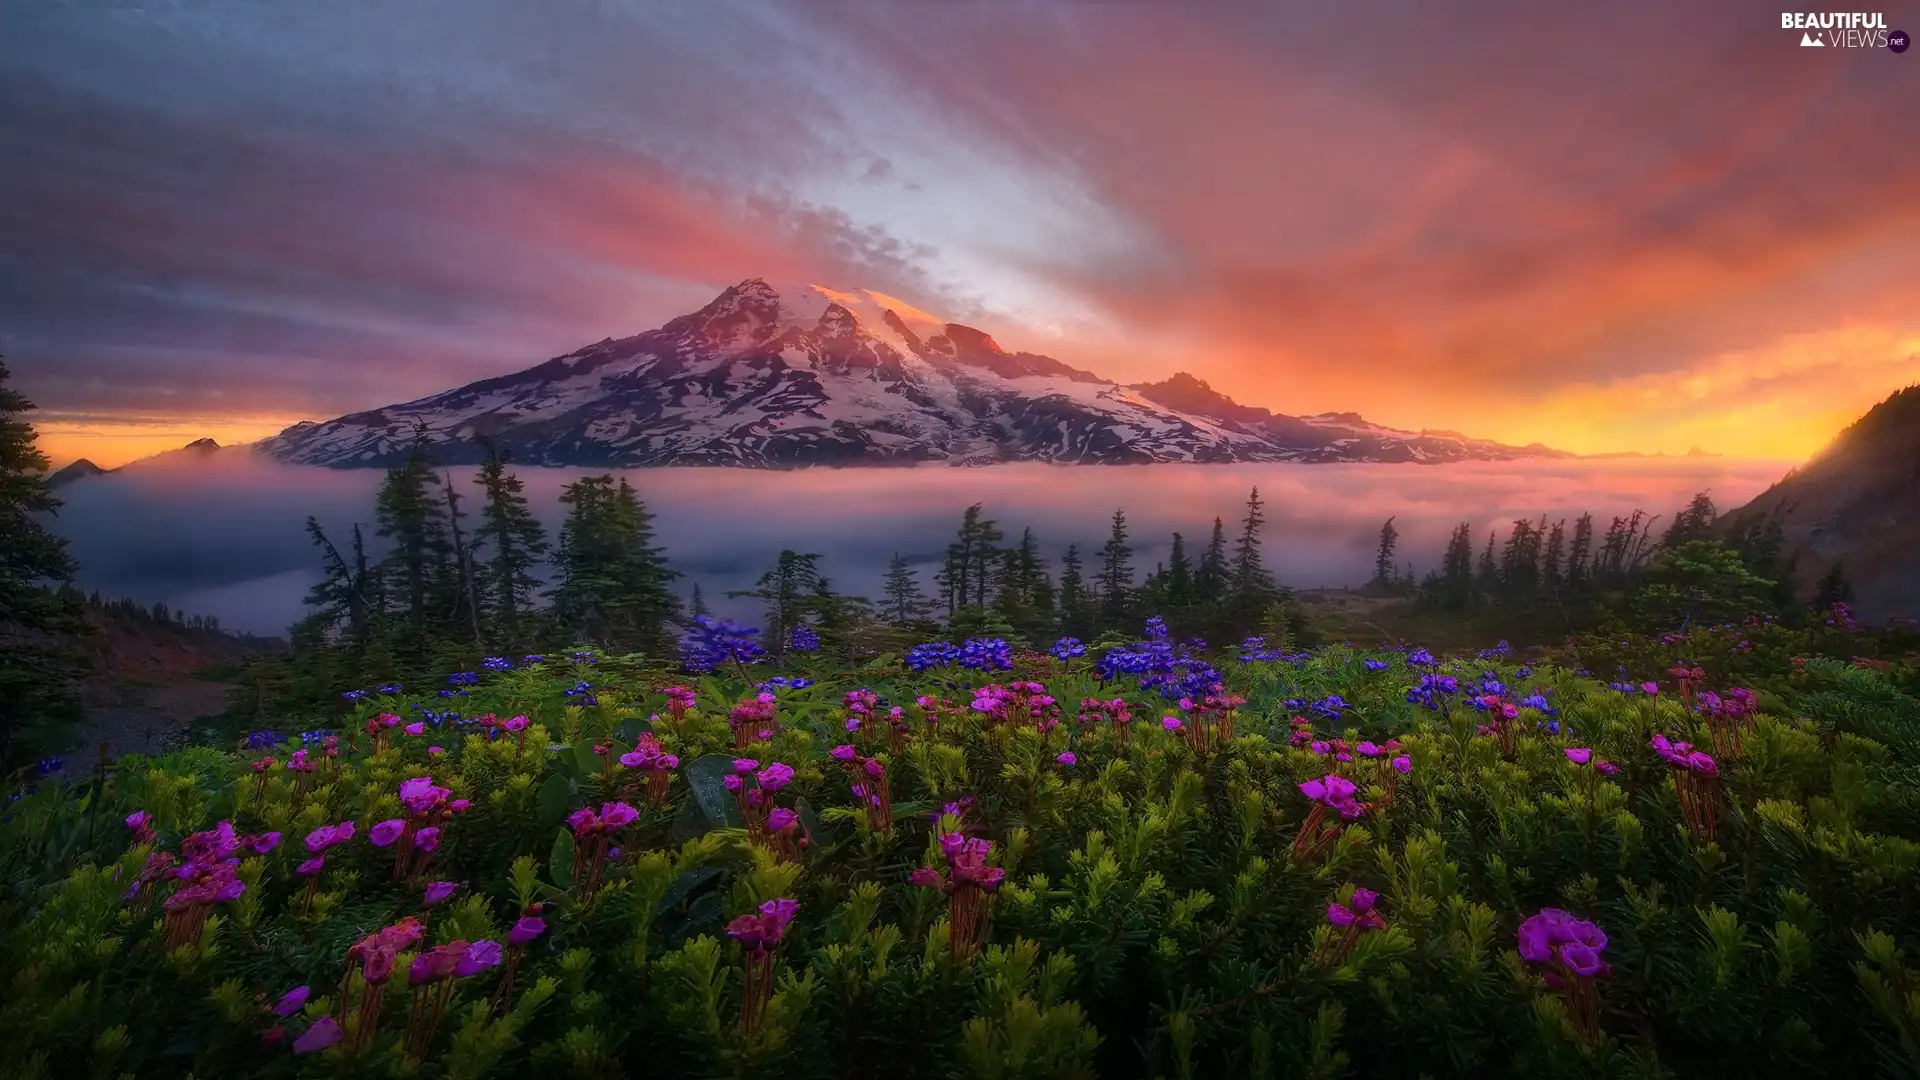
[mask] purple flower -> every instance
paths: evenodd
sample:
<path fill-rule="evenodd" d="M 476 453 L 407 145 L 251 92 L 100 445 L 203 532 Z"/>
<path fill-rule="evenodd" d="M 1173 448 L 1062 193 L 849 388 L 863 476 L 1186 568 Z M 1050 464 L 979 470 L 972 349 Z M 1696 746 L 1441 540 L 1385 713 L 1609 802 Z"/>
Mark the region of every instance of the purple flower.
<path fill-rule="evenodd" d="M 1563 964 L 1577 975 L 1590 977 L 1598 973 L 1604 965 L 1595 949 L 1577 941 L 1560 946 L 1559 956 Z"/>
<path fill-rule="evenodd" d="M 271 831 L 254 837 L 251 842 L 252 850 L 259 854 L 266 854 L 278 847 L 283 835 L 277 831 Z"/>
<path fill-rule="evenodd" d="M 393 843 L 405 831 L 405 822 L 400 819 L 388 819 L 377 824 L 370 829 L 369 840 L 375 847 L 384 847 Z"/>
<path fill-rule="evenodd" d="M 464 978 L 496 966 L 501 962 L 502 948 L 499 943 L 491 940 L 481 940 L 471 944 L 455 965 L 453 974 L 457 978 Z"/>
<path fill-rule="evenodd" d="M 829 754 L 836 760 L 843 762 L 852 762 L 858 754 L 853 745 L 841 745 L 834 747 Z"/>
<path fill-rule="evenodd" d="M 296 874 L 303 876 L 310 876 L 318 873 L 324 868 L 325 862 L 324 856 L 316 855 L 300 863 L 296 870 Z"/>
<path fill-rule="evenodd" d="M 423 899 L 425 906 L 435 906 L 447 900 L 459 887 L 458 883 L 450 881 L 436 881 L 427 885 L 424 892 Z"/>
<path fill-rule="evenodd" d="M 302 985 L 289 990 L 278 1000 L 273 1009 L 275 1014 L 282 1017 L 287 1017 L 298 1011 L 303 1007 L 309 996 L 310 990 L 308 986 Z"/>
<path fill-rule="evenodd" d="M 1161 721 L 1161 725 L 1164 731 L 1173 732 L 1183 730 L 1184 726 L 1183 722 L 1178 718 L 1171 716 L 1164 716 Z"/>
<path fill-rule="evenodd" d="M 427 827 L 416 832 L 413 837 L 413 844 L 416 849 L 427 852 L 433 852 L 439 846 L 440 830 L 436 827 Z"/>
<path fill-rule="evenodd" d="M 1404 775 L 1409 773 L 1411 768 L 1411 761 L 1409 756 L 1405 755 L 1399 755 L 1392 759 L 1391 766 L 1395 771 Z"/>
<path fill-rule="evenodd" d="M 543 920 L 535 916 L 524 916 L 516 922 L 509 934 L 509 944 L 515 946 L 523 946 L 537 938 L 546 931 L 547 925 Z"/>
<path fill-rule="evenodd" d="M 1640 688 L 1646 695 L 1657 695 L 1659 690 L 1658 683 L 1649 681 L 1640 684 Z"/>
<path fill-rule="evenodd" d="M 1567 759 L 1577 765 L 1583 766 L 1588 764 L 1592 757 L 1592 750 L 1588 748 L 1574 748 L 1565 748 L 1564 753 Z"/>
<path fill-rule="evenodd" d="M 760 789 L 769 793 L 777 791 L 786 786 L 792 781 L 794 774 L 792 767 L 783 763 L 775 762 L 756 774 Z"/>
<path fill-rule="evenodd" d="M 793 826 L 799 820 L 796 812 L 788 808 L 780 807 L 770 811 L 767 820 L 767 828 L 774 833 L 782 833 Z"/>
<path fill-rule="evenodd" d="M 318 1051 L 337 1044 L 344 1038 L 344 1032 L 336 1021 L 330 1017 L 323 1017 L 308 1028 L 292 1045 L 292 1051 L 298 1056 Z"/>
<path fill-rule="evenodd" d="M 613 802 L 602 805 L 600 818 L 602 827 L 608 832 L 622 828 L 638 819 L 639 814 L 635 808 L 625 802 Z"/>
<path fill-rule="evenodd" d="M 1600 761 L 1595 764 L 1594 768 L 1603 775 L 1612 776 L 1618 772 L 1618 767 L 1613 763 L 1606 761 Z"/>
<path fill-rule="evenodd" d="M 1057 756 L 1056 761 L 1063 766 L 1073 766 L 1077 764 L 1077 758 L 1075 754 L 1070 751 L 1061 753 Z"/>

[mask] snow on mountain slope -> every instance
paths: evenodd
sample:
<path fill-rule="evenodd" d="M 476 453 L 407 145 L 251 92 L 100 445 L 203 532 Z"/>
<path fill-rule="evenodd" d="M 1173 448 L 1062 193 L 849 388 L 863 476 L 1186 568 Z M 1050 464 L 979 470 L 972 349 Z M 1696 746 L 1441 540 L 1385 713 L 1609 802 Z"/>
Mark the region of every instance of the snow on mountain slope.
<path fill-rule="evenodd" d="M 1158 384 L 1123 386 L 1039 354 L 1005 351 L 985 332 L 937 319 L 883 293 L 805 285 L 776 287 L 754 278 L 727 289 L 705 307 L 638 336 L 606 340 L 516 373 L 473 383 L 434 396 L 319 423 L 302 422 L 256 445 L 256 450 L 284 462 L 335 467 L 387 466 L 402 459 L 420 433 L 443 462 L 469 464 L 484 455 L 483 436 L 524 464 L 566 466 L 717 465 L 776 469 L 810 465 L 971 464 L 1034 460 L 1060 463 L 1426 461 L 1562 456 L 1543 447 L 1516 448 L 1444 433 L 1416 433 L 1378 427 L 1351 413 L 1295 418 L 1237 404 L 1185 373 Z"/>

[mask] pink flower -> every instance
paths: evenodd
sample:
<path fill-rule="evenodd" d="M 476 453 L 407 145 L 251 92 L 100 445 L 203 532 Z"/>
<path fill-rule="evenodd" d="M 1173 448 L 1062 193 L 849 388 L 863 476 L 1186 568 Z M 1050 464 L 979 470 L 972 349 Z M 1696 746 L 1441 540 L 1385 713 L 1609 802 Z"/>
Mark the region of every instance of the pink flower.
<path fill-rule="evenodd" d="M 547 926 L 543 919 L 533 916 L 526 916 L 518 920 L 511 930 L 509 936 L 509 944 L 516 946 L 522 946 L 536 939 L 546 931 Z"/>
<path fill-rule="evenodd" d="M 428 747 L 428 752 L 430 756 L 438 756 L 443 755 L 446 751 L 441 747 L 436 745 Z"/>
<path fill-rule="evenodd" d="M 609 831 L 622 828 L 636 820 L 639 815 L 635 808 L 623 802 L 611 802 L 603 805 L 601 809 L 601 826 Z"/>
<path fill-rule="evenodd" d="M 1061 765 L 1070 767 L 1077 764 L 1077 757 L 1072 751 L 1064 752 L 1057 756 L 1056 761 Z"/>
<path fill-rule="evenodd" d="M 447 900 L 459 887 L 458 883 L 449 881 L 435 881 L 426 886 L 423 897 L 424 906 L 435 906 Z"/>
<path fill-rule="evenodd" d="M 416 849 L 430 853 L 438 848 L 440 837 L 440 830 L 436 827 L 428 827 L 418 830 L 413 837 L 413 844 Z"/>
<path fill-rule="evenodd" d="M 275 1014 L 282 1017 L 289 1016 L 298 1011 L 303 1007 L 309 996 L 310 990 L 308 986 L 302 985 L 287 991 L 278 1001 L 273 1009 Z"/>
<path fill-rule="evenodd" d="M 296 869 L 296 873 L 301 876 L 310 876 L 318 873 L 324 868 L 325 862 L 324 856 L 316 855 L 302 862 Z"/>
<path fill-rule="evenodd" d="M 1399 755 L 1392 759 L 1391 766 L 1395 771 L 1404 775 L 1409 773 L 1411 768 L 1411 761 L 1409 756 L 1405 755 Z"/>
<path fill-rule="evenodd" d="M 756 774 L 760 789 L 771 793 L 789 785 L 795 773 L 791 766 L 776 761 Z"/>
<path fill-rule="evenodd" d="M 851 745 L 842 745 L 834 747 L 829 754 L 836 760 L 843 762 L 852 762 L 856 756 L 856 748 Z"/>
<path fill-rule="evenodd" d="M 420 735 L 424 733 L 424 722 L 417 721 L 406 725 L 403 729 L 407 735 Z"/>
<path fill-rule="evenodd" d="M 482 940 L 471 944 L 455 966 L 453 973 L 455 977 L 464 978 L 499 965 L 502 957 L 502 948 L 499 943 L 491 940 Z"/>
<path fill-rule="evenodd" d="M 1577 765 L 1587 765 L 1591 759 L 1592 751 L 1588 748 L 1565 748 L 1564 753 L 1568 760 Z"/>
<path fill-rule="evenodd" d="M 271 831 L 254 837 L 251 842 L 252 850 L 259 854 L 266 854 L 278 847 L 283 835 L 277 831 Z"/>
<path fill-rule="evenodd" d="M 1184 726 L 1183 722 L 1178 718 L 1171 716 L 1164 716 L 1161 721 L 1161 725 L 1164 731 L 1173 732 L 1183 730 Z"/>
<path fill-rule="evenodd" d="M 471 805 L 470 801 L 466 799 L 452 799 L 447 804 L 447 808 L 452 812 L 456 814 L 462 814 L 468 811 Z"/>
<path fill-rule="evenodd" d="M 782 807 L 773 809 L 769 814 L 767 820 L 767 828 L 774 833 L 782 833 L 796 824 L 798 820 L 796 812 L 787 808 Z"/>
<path fill-rule="evenodd" d="M 503 729 L 512 732 L 517 732 L 526 730 L 529 725 L 529 721 L 527 717 L 523 716 L 516 716 L 509 719 L 503 723 Z"/>
<path fill-rule="evenodd" d="M 400 819 L 389 819 L 376 824 L 371 830 L 369 836 L 370 842 L 377 847 L 385 847 L 393 843 L 405 830 L 405 822 Z"/>
<path fill-rule="evenodd" d="M 1595 764 L 1595 769 L 1603 775 L 1612 776 L 1618 772 L 1618 768 L 1615 764 L 1605 761 L 1600 761 Z"/>
<path fill-rule="evenodd" d="M 1656 682 L 1649 681 L 1640 684 L 1640 689 L 1645 693 L 1649 695 L 1657 695 L 1659 688 Z"/>
<path fill-rule="evenodd" d="M 345 1033 L 332 1017 L 323 1017 L 308 1028 L 292 1045 L 293 1052 L 297 1055 L 303 1055 L 321 1050 L 341 1042 Z"/>

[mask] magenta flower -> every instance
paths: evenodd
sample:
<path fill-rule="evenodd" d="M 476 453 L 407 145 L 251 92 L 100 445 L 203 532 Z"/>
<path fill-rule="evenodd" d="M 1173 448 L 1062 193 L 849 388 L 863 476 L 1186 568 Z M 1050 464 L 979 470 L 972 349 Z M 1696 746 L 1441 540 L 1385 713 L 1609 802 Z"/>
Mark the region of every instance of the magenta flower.
<path fill-rule="evenodd" d="M 393 843 L 405 830 L 405 822 L 401 819 L 388 819 L 377 824 L 370 830 L 369 839 L 372 844 L 377 847 L 385 847 Z"/>
<path fill-rule="evenodd" d="M 745 774 L 754 772 L 760 768 L 760 762 L 756 759 L 734 759 L 732 763 L 737 774 Z"/>
<path fill-rule="evenodd" d="M 444 754 L 445 752 L 444 748 L 436 745 L 428 747 L 428 752 L 430 756 L 439 756 Z"/>
<path fill-rule="evenodd" d="M 1640 689 L 1645 693 L 1649 695 L 1657 695 L 1659 688 L 1656 682 L 1649 681 L 1640 684 Z"/>
<path fill-rule="evenodd" d="M 435 906 L 447 900 L 459 887 L 458 883 L 449 881 L 435 881 L 426 886 L 423 897 L 424 906 Z"/>
<path fill-rule="evenodd" d="M 324 868 L 325 862 L 324 856 L 316 855 L 300 863 L 296 869 L 296 873 L 301 876 L 310 876 L 318 873 Z"/>
<path fill-rule="evenodd" d="M 424 733 L 424 723 L 417 721 L 406 725 L 403 729 L 408 735 L 420 735 Z"/>
<path fill-rule="evenodd" d="M 611 831 L 622 828 L 636 820 L 639 815 L 635 808 L 623 802 L 604 803 L 601 809 L 601 824 L 604 829 Z"/>
<path fill-rule="evenodd" d="M 1588 764 L 1592 757 L 1592 750 L 1588 748 L 1576 748 L 1565 748 L 1564 753 L 1566 758 L 1575 764 L 1583 766 Z"/>
<path fill-rule="evenodd" d="M 834 747 L 829 754 L 836 760 L 843 762 L 852 762 L 858 753 L 853 745 L 841 745 Z"/>
<path fill-rule="evenodd" d="M 1374 909 L 1378 898 L 1377 892 L 1358 886 L 1354 891 L 1350 904 L 1330 903 L 1327 909 L 1327 918 L 1332 925 L 1343 927 L 1358 927 L 1362 929 L 1380 929 L 1386 925 L 1383 917 Z"/>
<path fill-rule="evenodd" d="M 790 783 L 794 775 L 792 767 L 783 763 L 775 762 L 757 773 L 757 779 L 761 790 L 771 793 L 779 790 Z"/>
<path fill-rule="evenodd" d="M 1380 748 L 1374 743 L 1370 741 L 1362 741 L 1355 746 L 1355 751 L 1363 756 L 1372 757 L 1380 756 L 1381 752 Z"/>
<path fill-rule="evenodd" d="M 255 852 L 263 855 L 271 852 L 278 846 L 282 838 L 282 834 L 277 831 L 271 831 L 254 837 L 250 845 Z"/>
<path fill-rule="evenodd" d="M 1162 718 L 1161 723 L 1163 730 L 1170 732 L 1180 731 L 1184 729 L 1184 724 L 1180 719 L 1172 716 L 1166 716 Z"/>
<path fill-rule="evenodd" d="M 440 841 L 440 830 L 436 827 L 428 827 L 417 831 L 413 837 L 413 846 L 418 850 L 431 853 L 436 850 Z"/>
<path fill-rule="evenodd" d="M 292 1045 L 292 1050 L 297 1056 L 319 1051 L 341 1042 L 345 1034 L 333 1017 L 323 1017 L 308 1028 Z"/>
<path fill-rule="evenodd" d="M 304 1006 L 310 994 L 309 986 L 303 985 L 289 990 L 278 1000 L 273 1009 L 274 1013 L 281 1017 L 287 1017 L 297 1012 Z"/>
<path fill-rule="evenodd" d="M 502 958 L 503 950 L 499 943 L 491 940 L 482 940 L 471 944 L 455 965 L 453 973 L 456 978 L 464 978 L 499 965 Z"/>
<path fill-rule="evenodd" d="M 470 808 L 471 804 L 469 800 L 465 799 L 452 799 L 447 804 L 447 808 L 452 812 L 456 814 L 463 814 Z"/>
<path fill-rule="evenodd" d="M 782 807 L 777 807 L 770 812 L 767 819 L 767 826 L 770 832 L 777 833 L 782 833 L 799 821 L 795 811 Z"/>
<path fill-rule="evenodd" d="M 524 946 L 542 935 L 547 929 L 546 923 L 537 916 L 525 916 L 518 920 L 512 928 L 509 935 L 509 944 L 515 946 Z"/>
<path fill-rule="evenodd" d="M 509 719 L 502 724 L 503 729 L 510 732 L 518 732 L 526 730 L 529 725 L 529 721 L 527 717 L 523 716 L 516 716 Z"/>
<path fill-rule="evenodd" d="M 1404 775 L 1410 773 L 1411 765 L 1410 757 L 1406 755 L 1400 755 L 1395 757 L 1391 761 L 1391 767 L 1397 772 Z"/>
<path fill-rule="evenodd" d="M 1618 767 L 1614 764 L 1604 760 L 1596 763 L 1594 768 L 1603 775 L 1612 776 L 1618 772 Z"/>
<path fill-rule="evenodd" d="M 1057 756 L 1056 761 L 1061 765 L 1070 767 L 1077 764 L 1077 757 L 1072 751 L 1066 751 Z"/>
<path fill-rule="evenodd" d="M 1576 941 L 1561 945 L 1559 953 L 1561 961 L 1576 974 L 1587 977 L 1591 977 L 1598 973 L 1604 966 L 1597 951 L 1589 946 Z"/>

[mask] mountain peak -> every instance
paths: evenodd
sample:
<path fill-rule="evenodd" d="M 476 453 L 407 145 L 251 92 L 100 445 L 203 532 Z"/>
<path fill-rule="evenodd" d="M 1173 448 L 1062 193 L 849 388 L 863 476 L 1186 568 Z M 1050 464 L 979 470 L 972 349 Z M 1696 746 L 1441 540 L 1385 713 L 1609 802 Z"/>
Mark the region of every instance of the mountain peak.
<path fill-rule="evenodd" d="M 1373 425 L 1317 423 L 1238 404 L 1187 372 L 1131 388 L 1041 354 L 1006 349 L 985 330 L 947 320 L 883 292 L 750 278 L 728 286 L 703 307 L 641 334 L 603 341 L 533 366 L 413 401 L 292 427 L 258 444 L 259 452 L 287 463 L 377 468 L 405 458 L 422 426 L 435 453 L 451 465 L 477 461 L 480 435 L 528 466 L 724 465 L 765 468 L 938 462 L 962 465 L 1034 460 L 1055 463 L 1437 461 L 1534 456 L 1538 453 L 1476 440 L 1444 441 Z"/>

